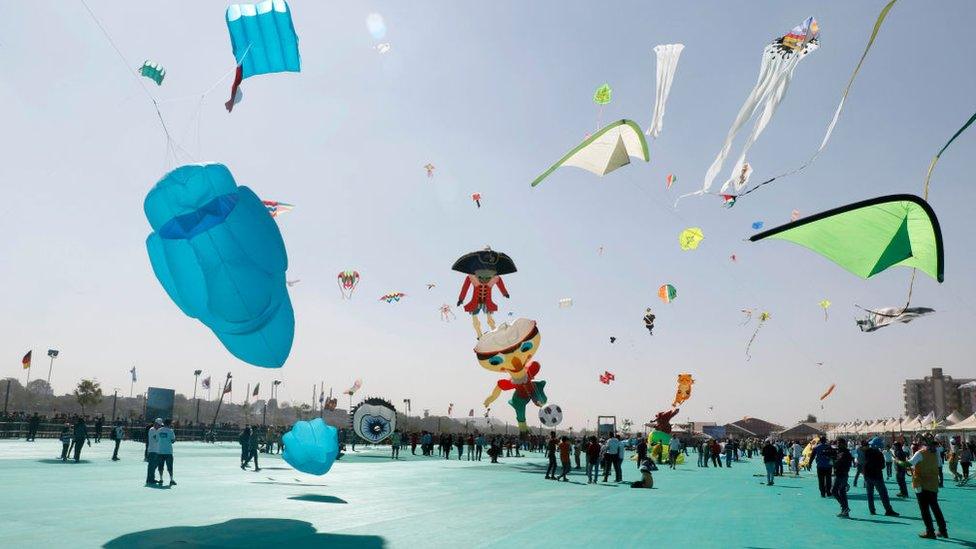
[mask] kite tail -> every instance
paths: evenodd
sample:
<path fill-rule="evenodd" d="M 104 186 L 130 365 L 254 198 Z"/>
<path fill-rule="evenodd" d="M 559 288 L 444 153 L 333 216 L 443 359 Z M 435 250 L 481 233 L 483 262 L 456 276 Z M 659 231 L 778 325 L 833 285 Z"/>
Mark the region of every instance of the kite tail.
<path fill-rule="evenodd" d="M 751 356 L 750 352 L 751 346 L 756 338 L 763 324 L 764 323 L 760 322 L 749 341 L 747 345 L 746 350 L 747 361 L 751 361 Z"/>
<path fill-rule="evenodd" d="M 243 72 L 242 65 L 239 63 L 236 69 L 234 81 L 233 81 L 231 90 L 230 99 L 225 103 L 225 107 L 228 113 L 232 112 L 234 105 L 234 101 L 243 79 Z"/>
<path fill-rule="evenodd" d="M 740 197 L 750 193 L 778 179 L 793 175 L 803 170 L 814 162 L 825 148 L 839 119 L 849 93 L 856 77 L 881 28 L 890 10 L 897 0 L 890 0 L 884 7 L 878 15 L 868 42 L 846 86 L 839 103 L 829 124 L 819 147 L 809 159 L 798 167 L 790 171 L 777 175 L 758 184 L 746 191 L 737 195 Z"/>
<path fill-rule="evenodd" d="M 938 161 L 943 153 L 954 141 L 961 134 L 971 125 L 976 121 L 976 112 L 969 119 L 947 142 L 934 157 L 931 162 L 925 177 L 923 189 L 923 198 L 927 201 L 928 199 L 930 178 Z"/>

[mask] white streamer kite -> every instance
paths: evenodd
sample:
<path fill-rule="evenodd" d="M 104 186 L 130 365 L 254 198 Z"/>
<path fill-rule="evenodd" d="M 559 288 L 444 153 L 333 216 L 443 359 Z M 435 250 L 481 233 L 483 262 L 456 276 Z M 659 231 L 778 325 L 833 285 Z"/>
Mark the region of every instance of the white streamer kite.
<path fill-rule="evenodd" d="M 765 47 L 757 83 L 742 106 L 717 156 L 707 171 L 701 190 L 684 196 L 699 195 L 707 193 L 728 155 L 733 141 L 737 134 L 754 115 L 758 114 L 751 133 L 743 146 L 742 152 L 734 165 L 729 178 L 723 185 L 721 192 L 726 195 L 729 188 L 734 188 L 735 192 L 740 191 L 747 183 L 746 178 L 741 177 L 743 166 L 747 165 L 746 156 L 751 147 L 768 124 L 782 100 L 785 96 L 795 70 L 800 61 L 819 47 L 819 26 L 815 18 L 809 17 L 803 23 Z"/>
<path fill-rule="evenodd" d="M 645 133 L 656 139 L 662 131 L 666 103 L 674 77 L 681 52 L 684 48 L 684 44 L 668 44 L 655 46 L 654 51 L 657 57 L 656 90 L 656 96 L 651 125 Z"/>

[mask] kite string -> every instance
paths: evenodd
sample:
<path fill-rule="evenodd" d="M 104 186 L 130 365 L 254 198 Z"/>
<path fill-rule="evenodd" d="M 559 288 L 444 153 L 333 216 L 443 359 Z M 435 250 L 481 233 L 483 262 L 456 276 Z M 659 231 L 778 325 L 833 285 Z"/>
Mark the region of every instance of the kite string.
<path fill-rule="evenodd" d="M 131 73 L 140 87 L 152 103 L 158 119 L 167 141 L 167 158 L 171 151 L 175 159 L 178 151 L 189 157 L 190 155 L 178 145 L 180 144 L 174 142 L 159 108 L 158 102 L 149 91 L 140 78 L 133 73 Z M 98 18 L 85 0 L 81 0 L 81 2 L 89 14 L 93 21 L 100 30 L 125 66 L 128 73 L 132 65 L 128 61 L 107 30 Z"/>

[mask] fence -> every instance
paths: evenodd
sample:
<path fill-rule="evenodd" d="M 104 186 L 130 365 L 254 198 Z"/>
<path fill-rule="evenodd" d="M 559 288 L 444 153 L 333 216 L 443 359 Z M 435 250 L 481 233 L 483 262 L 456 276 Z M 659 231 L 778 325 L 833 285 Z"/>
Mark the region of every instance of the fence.
<path fill-rule="evenodd" d="M 28 422 L 21 420 L 0 420 L 0 439 L 11 439 L 26 438 L 28 431 Z M 204 440 L 204 436 L 209 430 L 209 425 L 195 425 L 191 426 L 182 426 L 174 428 L 178 440 Z M 214 441 L 236 441 L 241 433 L 241 427 L 233 426 L 217 426 L 214 431 Z M 58 438 L 64 423 L 50 422 L 41 422 L 38 427 L 35 438 Z M 129 440 L 145 441 L 146 431 L 145 425 L 133 423 L 123 425 L 126 431 L 125 438 Z M 106 422 L 102 429 L 101 438 L 108 439 L 113 426 Z M 96 434 L 94 426 L 88 422 L 89 437 L 95 438 Z"/>

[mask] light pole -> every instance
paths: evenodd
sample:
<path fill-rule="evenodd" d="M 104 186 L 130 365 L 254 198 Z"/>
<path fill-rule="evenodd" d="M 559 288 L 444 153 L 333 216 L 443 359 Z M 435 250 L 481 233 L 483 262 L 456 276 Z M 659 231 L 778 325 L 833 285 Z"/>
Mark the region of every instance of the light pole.
<path fill-rule="evenodd" d="M 48 356 L 50 357 L 49 372 L 47 378 L 47 382 L 50 389 L 50 384 L 53 367 L 53 363 L 54 359 L 59 355 L 59 351 L 55 349 L 48 349 Z M 53 394 L 53 389 L 52 392 Z"/>
<path fill-rule="evenodd" d="M 195 422 L 199 425 L 199 416 L 200 404 L 197 398 L 197 392 L 198 380 L 199 376 L 202 372 L 202 370 L 198 369 L 194 371 L 195 380 L 193 398 L 196 402 L 196 418 Z"/>
<path fill-rule="evenodd" d="M 113 424 L 116 419 L 117 398 L 118 388 L 114 388 L 113 401 L 113 407 L 112 412 Z"/>
<path fill-rule="evenodd" d="M 277 423 L 278 395 L 278 391 L 277 387 L 281 384 L 281 380 L 274 380 L 272 386 L 272 398 L 275 402 L 275 406 L 273 412 L 273 418 L 272 420 L 276 427 Z"/>

